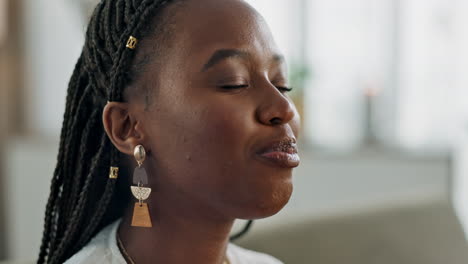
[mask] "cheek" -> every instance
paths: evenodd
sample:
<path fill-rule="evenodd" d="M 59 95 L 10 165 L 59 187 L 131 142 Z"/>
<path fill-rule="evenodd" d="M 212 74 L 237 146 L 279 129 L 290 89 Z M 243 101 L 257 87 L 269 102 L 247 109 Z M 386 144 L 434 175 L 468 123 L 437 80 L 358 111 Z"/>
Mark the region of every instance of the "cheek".
<path fill-rule="evenodd" d="M 164 169 L 160 173 L 169 174 L 169 181 L 185 192 L 196 191 L 205 193 L 209 195 L 230 185 L 237 180 L 231 175 L 245 174 L 246 163 L 249 140 L 252 136 L 253 119 L 250 115 L 247 105 L 239 109 L 239 104 L 226 104 L 214 98 L 207 98 L 200 102 L 192 98 L 191 101 L 186 100 L 183 104 L 175 102 L 166 106 L 162 106 L 158 120 L 154 120 L 151 133 L 154 138 L 154 148 L 158 156 L 159 169 Z"/>
<path fill-rule="evenodd" d="M 189 121 L 188 126 L 192 127 L 192 131 L 189 144 L 190 150 L 189 154 L 192 158 L 193 163 L 200 165 L 201 173 L 207 175 L 211 175 L 210 180 L 224 179 L 224 182 L 228 181 L 226 173 L 232 172 L 244 169 L 249 149 L 249 141 L 252 136 L 252 130 L 253 120 L 247 107 L 241 108 L 237 105 L 217 103 L 208 105 L 200 110 Z"/>

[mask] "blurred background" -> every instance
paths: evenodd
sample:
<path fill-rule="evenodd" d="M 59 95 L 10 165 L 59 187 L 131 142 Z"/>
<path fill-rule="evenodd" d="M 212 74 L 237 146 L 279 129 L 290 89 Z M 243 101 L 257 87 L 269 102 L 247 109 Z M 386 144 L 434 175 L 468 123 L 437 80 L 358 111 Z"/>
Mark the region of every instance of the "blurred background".
<path fill-rule="evenodd" d="M 280 213 L 267 219 L 256 221 L 251 232 L 237 243 L 246 247 L 270 253 L 289 264 L 302 263 L 393 264 L 468 263 L 466 236 L 468 232 L 468 70 L 468 0 L 247 0 L 264 15 L 288 61 L 294 99 L 302 116 L 301 165 L 294 173 L 295 190 L 290 202 Z M 32 264 L 38 252 L 42 230 L 44 210 L 55 162 L 68 82 L 84 41 L 84 33 L 88 15 L 94 4 L 95 0 L 0 0 L 0 259 Z"/>

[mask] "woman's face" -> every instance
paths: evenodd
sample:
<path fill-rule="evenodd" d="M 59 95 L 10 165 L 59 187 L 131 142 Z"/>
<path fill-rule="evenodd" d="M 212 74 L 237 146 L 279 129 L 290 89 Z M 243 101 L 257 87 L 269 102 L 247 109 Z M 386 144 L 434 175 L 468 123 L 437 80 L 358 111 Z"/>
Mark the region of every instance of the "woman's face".
<path fill-rule="evenodd" d="M 202 204 L 225 216 L 247 219 L 263 218 L 277 213 L 288 201 L 292 192 L 292 167 L 298 166 L 298 161 L 280 165 L 263 160 L 257 152 L 277 141 L 287 138 L 298 138 L 300 118 L 292 101 L 282 87 L 288 87 L 285 64 L 263 19 L 247 4 L 238 0 L 205 0 L 201 1 L 188 1 L 178 8 L 173 21 L 177 21 L 173 28 L 172 47 L 165 51 L 164 63 L 150 65 L 142 78 L 151 89 L 149 106 L 142 112 L 141 128 L 147 136 L 144 143 L 151 153 L 149 166 L 150 184 L 156 194 L 172 195 L 178 200 Z"/>

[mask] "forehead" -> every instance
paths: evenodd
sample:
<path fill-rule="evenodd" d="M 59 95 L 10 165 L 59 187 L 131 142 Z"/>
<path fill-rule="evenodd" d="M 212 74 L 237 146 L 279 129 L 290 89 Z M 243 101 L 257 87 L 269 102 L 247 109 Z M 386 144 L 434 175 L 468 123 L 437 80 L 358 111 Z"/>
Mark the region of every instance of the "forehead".
<path fill-rule="evenodd" d="M 198 58 L 205 58 L 210 55 L 214 51 L 220 49 L 240 49 L 263 58 L 269 57 L 279 52 L 269 29 L 262 16 L 248 4 L 241 0 L 209 0 L 195 1 L 188 1 L 178 10 L 175 18 L 177 22 L 175 33 L 177 47 L 176 52 L 184 56 L 190 56 L 191 59 Z"/>

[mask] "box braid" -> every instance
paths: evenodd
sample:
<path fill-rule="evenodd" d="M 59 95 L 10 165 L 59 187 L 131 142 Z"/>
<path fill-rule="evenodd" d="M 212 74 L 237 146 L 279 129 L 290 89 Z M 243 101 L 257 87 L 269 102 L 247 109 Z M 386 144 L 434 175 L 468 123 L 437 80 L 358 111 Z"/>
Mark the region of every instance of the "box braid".
<path fill-rule="evenodd" d="M 125 181 L 110 179 L 108 175 L 110 166 L 119 167 L 120 155 L 107 136 L 102 125 L 102 111 L 107 101 L 124 101 L 124 88 L 132 81 L 132 62 L 135 56 L 135 51 L 125 47 L 130 35 L 140 39 L 153 29 L 149 25 L 153 23 L 160 29 L 166 26 L 157 15 L 168 5 L 179 0 L 102 0 L 96 7 L 90 20 L 86 34 L 86 41 L 69 83 L 56 167 L 52 178 L 49 197 L 46 207 L 43 236 L 37 263 L 62 263 L 82 248 L 102 228 L 121 216 L 128 201 L 128 188 L 124 188 Z M 236 239 L 250 228 L 251 220 L 243 230 L 231 238 Z M 153 16 L 157 21 L 150 23 Z M 119 191 L 119 195 L 113 194 Z"/>

